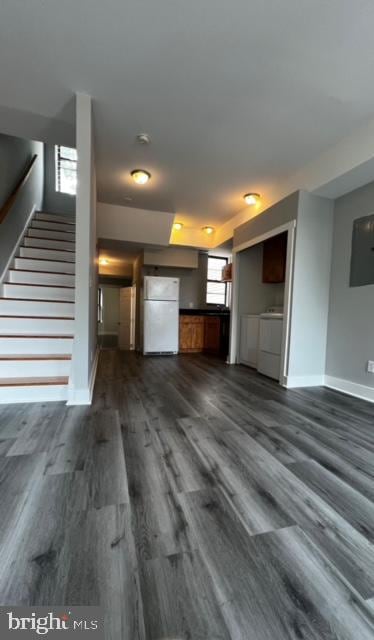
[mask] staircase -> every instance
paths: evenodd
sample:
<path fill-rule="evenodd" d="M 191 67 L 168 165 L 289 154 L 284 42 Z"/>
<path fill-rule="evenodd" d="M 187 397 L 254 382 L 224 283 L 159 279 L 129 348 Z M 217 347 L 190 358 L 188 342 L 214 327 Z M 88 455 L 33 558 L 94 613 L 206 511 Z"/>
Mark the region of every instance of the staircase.
<path fill-rule="evenodd" d="M 40 212 L 36 212 L 30 222 L 13 262 L 1 286 L 0 309 L 0 403 L 43 401 L 67 399 L 74 333 L 75 224 L 71 217 Z"/>

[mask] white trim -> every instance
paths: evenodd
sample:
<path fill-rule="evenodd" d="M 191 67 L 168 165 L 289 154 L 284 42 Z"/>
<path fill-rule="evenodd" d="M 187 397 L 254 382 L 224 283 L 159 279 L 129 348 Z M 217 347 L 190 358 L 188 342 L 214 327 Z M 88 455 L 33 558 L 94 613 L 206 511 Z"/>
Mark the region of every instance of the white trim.
<path fill-rule="evenodd" d="M 285 376 L 283 386 L 287 388 L 297 388 L 319 386 L 324 386 L 325 380 L 325 376 L 321 375 L 312 375 L 308 376 Z"/>
<path fill-rule="evenodd" d="M 32 218 L 34 214 L 37 209 L 37 205 L 34 204 L 29 215 L 28 216 L 24 227 L 20 234 L 13 250 L 8 260 L 6 265 L 0 278 L 0 285 L 2 285 L 5 278 L 8 272 L 11 267 L 13 261 L 16 257 L 18 250 L 30 224 Z"/>
<path fill-rule="evenodd" d="M 68 394 L 67 405 L 92 405 L 92 400 L 96 376 L 98 364 L 99 356 L 100 349 L 98 347 L 96 350 L 94 361 L 91 372 L 89 387 L 80 389 L 74 389 L 74 387 L 69 387 Z"/>
<path fill-rule="evenodd" d="M 280 371 L 280 384 L 284 385 L 288 369 L 289 338 L 291 319 L 291 309 L 293 278 L 294 254 L 295 241 L 296 219 L 291 221 L 273 229 L 233 248 L 233 273 L 232 296 L 230 338 L 230 346 L 229 351 L 228 364 L 236 364 L 238 361 L 238 338 L 240 330 L 239 326 L 240 320 L 238 309 L 240 253 L 245 250 L 283 232 L 287 232 L 287 251 L 284 306 L 284 314 L 282 344 L 282 351 Z"/>
<path fill-rule="evenodd" d="M 43 385 L 39 386 L 25 386 L 3 387 L 0 388 L 0 405 L 4 404 L 17 403 L 50 402 L 48 401 L 63 401 L 67 399 L 68 393 L 68 389 L 67 385 Z"/>
<path fill-rule="evenodd" d="M 259 236 L 257 236 L 248 241 L 236 246 L 232 248 L 233 254 L 240 252 L 244 250 L 262 242 L 274 236 L 282 233 L 296 227 L 296 220 L 291 220 L 291 221 L 273 229 Z"/>
<path fill-rule="evenodd" d="M 285 226 L 288 226 L 287 239 L 286 270 L 285 273 L 284 299 L 283 308 L 283 325 L 280 366 L 280 377 L 279 381 L 282 386 L 287 376 L 289 364 L 289 351 L 291 324 L 293 280 L 294 274 L 294 262 L 296 237 L 296 222 L 295 220 Z"/>
<path fill-rule="evenodd" d="M 231 302 L 230 335 L 229 352 L 227 360 L 227 364 L 237 364 L 237 355 L 238 349 L 237 345 L 238 341 L 238 335 L 240 335 L 240 326 L 239 328 L 240 319 L 238 311 L 239 282 L 239 271 L 240 255 L 233 251 L 232 260 L 232 298 Z"/>
<path fill-rule="evenodd" d="M 334 377 L 333 376 L 325 375 L 324 385 L 327 387 L 352 396 L 371 402 L 374 402 L 374 388 L 370 387 L 347 380 Z"/>

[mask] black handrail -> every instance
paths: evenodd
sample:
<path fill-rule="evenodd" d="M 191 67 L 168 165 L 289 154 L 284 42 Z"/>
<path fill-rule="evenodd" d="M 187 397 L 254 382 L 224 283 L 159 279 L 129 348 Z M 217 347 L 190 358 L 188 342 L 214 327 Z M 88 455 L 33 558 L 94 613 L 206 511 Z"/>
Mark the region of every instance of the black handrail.
<path fill-rule="evenodd" d="M 17 197 L 19 192 L 24 185 L 27 181 L 30 175 L 34 165 L 37 158 L 37 153 L 32 158 L 17 184 L 10 195 L 7 199 L 3 205 L 0 210 L 0 224 L 3 222 L 13 205 Z"/>

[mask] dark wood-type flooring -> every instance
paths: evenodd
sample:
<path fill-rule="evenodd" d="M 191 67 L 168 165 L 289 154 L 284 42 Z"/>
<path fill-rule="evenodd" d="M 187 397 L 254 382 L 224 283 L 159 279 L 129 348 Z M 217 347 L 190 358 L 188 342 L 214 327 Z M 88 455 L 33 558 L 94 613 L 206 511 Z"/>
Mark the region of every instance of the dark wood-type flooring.
<path fill-rule="evenodd" d="M 103 605 L 107 639 L 115 640 L 374 640 L 374 406 L 323 388 L 286 391 L 273 382 L 244 367 L 229 367 L 214 358 L 196 355 L 152 359 L 108 350 L 102 352 L 92 407 L 68 407 L 61 403 L 0 406 L 0 604 Z"/>

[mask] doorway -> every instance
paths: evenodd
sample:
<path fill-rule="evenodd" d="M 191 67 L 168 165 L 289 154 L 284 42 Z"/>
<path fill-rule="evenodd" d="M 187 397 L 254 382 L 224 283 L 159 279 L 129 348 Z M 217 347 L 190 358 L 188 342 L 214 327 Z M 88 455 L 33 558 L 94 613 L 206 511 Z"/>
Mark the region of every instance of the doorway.
<path fill-rule="evenodd" d="M 131 287 L 124 287 L 120 289 L 119 300 L 119 331 L 118 338 L 119 336 L 118 345 L 120 350 L 126 351 L 135 350 L 135 333 L 136 311 L 136 285 L 132 285 Z"/>
<path fill-rule="evenodd" d="M 281 385 L 285 386 L 287 381 L 292 281 L 295 234 L 295 220 L 240 245 L 233 248 L 233 285 L 232 318 L 230 337 L 230 349 L 229 364 L 244 363 L 262 373 L 278 380 Z M 274 264 L 270 270 L 271 278 L 269 278 L 269 269 L 265 270 L 264 255 L 266 246 L 273 245 L 277 237 L 281 240 L 285 241 L 284 276 L 278 280 L 274 278 Z M 259 361 L 260 339 L 263 344 L 261 364 Z M 249 292 L 251 281 L 258 290 Z M 255 299 L 257 306 L 252 308 Z M 246 309 L 246 298 L 249 303 Z M 280 284 L 270 284 L 278 281 Z"/>

